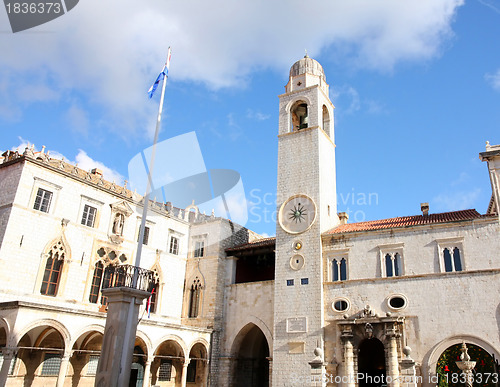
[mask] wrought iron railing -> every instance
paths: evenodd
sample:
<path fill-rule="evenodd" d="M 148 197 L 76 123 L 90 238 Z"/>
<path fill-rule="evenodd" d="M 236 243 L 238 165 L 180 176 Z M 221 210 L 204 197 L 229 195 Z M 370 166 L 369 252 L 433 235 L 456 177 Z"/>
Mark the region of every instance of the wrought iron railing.
<path fill-rule="evenodd" d="M 151 292 L 155 284 L 154 273 L 153 271 L 130 265 L 110 266 L 112 265 L 106 267 L 104 274 L 103 289 L 107 288 L 122 287 L 127 287 Z"/>

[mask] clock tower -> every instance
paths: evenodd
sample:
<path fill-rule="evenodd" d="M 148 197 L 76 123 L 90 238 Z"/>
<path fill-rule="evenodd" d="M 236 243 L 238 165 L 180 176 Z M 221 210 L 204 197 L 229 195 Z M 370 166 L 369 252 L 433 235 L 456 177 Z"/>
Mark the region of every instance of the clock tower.
<path fill-rule="evenodd" d="M 292 66 L 284 94 L 279 96 L 278 174 L 277 201 L 278 218 L 276 234 L 276 255 L 274 319 L 273 367 L 272 386 L 307 386 L 311 371 L 309 363 L 314 357 L 314 350 L 318 347 L 323 348 L 324 305 L 323 300 L 323 267 L 321 234 L 339 224 L 336 199 L 335 154 L 333 114 L 334 107 L 329 98 L 329 89 L 322 66 L 307 55 Z"/>

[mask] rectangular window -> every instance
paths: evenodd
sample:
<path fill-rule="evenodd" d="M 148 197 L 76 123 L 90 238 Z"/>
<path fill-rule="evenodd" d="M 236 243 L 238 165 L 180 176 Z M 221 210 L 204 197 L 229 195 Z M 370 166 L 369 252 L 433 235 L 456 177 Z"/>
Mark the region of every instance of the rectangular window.
<path fill-rule="evenodd" d="M 159 368 L 158 381 L 170 381 L 171 379 L 172 365 L 172 361 L 167 359 L 163 360 L 162 361 Z"/>
<path fill-rule="evenodd" d="M 179 241 L 179 240 L 177 237 L 173 236 L 171 236 L 170 241 L 170 246 L 169 250 L 170 254 L 178 255 Z"/>
<path fill-rule="evenodd" d="M 95 220 L 97 212 L 96 208 L 89 205 L 85 204 L 81 222 L 81 224 L 90 227 L 94 227 Z"/>
<path fill-rule="evenodd" d="M 90 355 L 89 357 L 89 361 L 87 364 L 87 375 L 97 375 L 97 366 L 99 363 L 99 355 Z"/>
<path fill-rule="evenodd" d="M 292 279 L 288 279 L 287 282 L 287 286 L 294 286 L 294 280 Z"/>
<path fill-rule="evenodd" d="M 309 278 L 302 278 L 301 281 L 301 285 L 307 285 L 309 284 L 308 279 Z"/>
<path fill-rule="evenodd" d="M 57 376 L 59 373 L 59 371 L 61 363 L 61 355 L 57 353 L 45 353 L 43 362 L 42 366 L 41 375 L 48 376 Z"/>
<path fill-rule="evenodd" d="M 49 212 L 50 205 L 52 198 L 53 193 L 47 190 L 40 188 L 38 188 L 37 194 L 35 200 L 34 207 L 32 207 L 36 210 L 41 211 L 47 213 Z"/>
<path fill-rule="evenodd" d="M 204 247 L 205 242 L 203 241 L 197 241 L 196 240 L 195 245 L 194 257 L 203 257 L 205 248 Z"/>
<path fill-rule="evenodd" d="M 144 245 L 148 245 L 149 235 L 150 228 L 147 226 L 145 226 L 144 231 L 143 243 Z M 139 242 L 140 235 L 140 231 L 139 229 L 139 234 L 137 239 Z"/>

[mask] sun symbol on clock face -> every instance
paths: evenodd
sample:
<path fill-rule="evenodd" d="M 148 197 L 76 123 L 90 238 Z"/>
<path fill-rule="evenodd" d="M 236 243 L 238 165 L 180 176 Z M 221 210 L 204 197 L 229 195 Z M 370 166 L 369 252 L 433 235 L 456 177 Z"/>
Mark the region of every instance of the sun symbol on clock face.
<path fill-rule="evenodd" d="M 301 223 L 301 222 L 306 220 L 305 217 L 307 212 L 304 206 L 299 203 L 290 209 L 289 215 L 289 219 L 295 222 L 296 223 Z"/>

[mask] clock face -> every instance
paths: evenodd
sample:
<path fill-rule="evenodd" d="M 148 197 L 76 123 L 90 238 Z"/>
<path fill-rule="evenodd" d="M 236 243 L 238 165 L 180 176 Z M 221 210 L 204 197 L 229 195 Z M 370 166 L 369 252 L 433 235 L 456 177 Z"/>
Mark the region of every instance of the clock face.
<path fill-rule="evenodd" d="M 316 206 L 312 199 L 305 195 L 295 195 L 290 198 L 281 206 L 279 214 L 279 222 L 282 228 L 287 232 L 293 234 L 301 233 L 307 230 L 314 223 L 316 216 Z"/>

